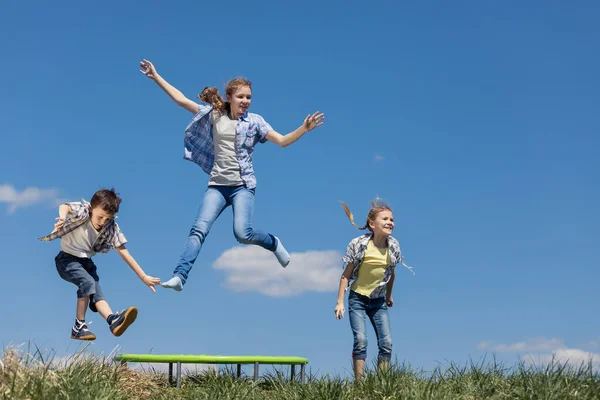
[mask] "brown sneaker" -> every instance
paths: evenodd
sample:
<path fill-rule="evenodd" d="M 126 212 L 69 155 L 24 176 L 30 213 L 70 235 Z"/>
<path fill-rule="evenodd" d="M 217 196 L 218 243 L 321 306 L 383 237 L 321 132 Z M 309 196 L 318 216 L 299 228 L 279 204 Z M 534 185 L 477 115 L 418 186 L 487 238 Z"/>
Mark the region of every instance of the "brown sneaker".
<path fill-rule="evenodd" d="M 136 307 L 130 307 L 126 309 L 121 311 L 114 314 L 116 317 L 110 325 L 110 329 L 114 336 L 121 336 L 126 330 L 135 320 L 137 317 L 138 311 Z"/>

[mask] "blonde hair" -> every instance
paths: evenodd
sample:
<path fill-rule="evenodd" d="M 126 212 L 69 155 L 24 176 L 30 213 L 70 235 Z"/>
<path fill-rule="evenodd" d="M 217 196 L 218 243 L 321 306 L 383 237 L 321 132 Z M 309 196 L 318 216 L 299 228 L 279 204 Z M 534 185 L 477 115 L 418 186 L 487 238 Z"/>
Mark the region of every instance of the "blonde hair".
<path fill-rule="evenodd" d="M 212 105 L 214 109 L 223 114 L 228 114 L 230 111 L 230 103 L 224 100 L 216 87 L 206 87 L 197 97 L 204 102 Z M 252 91 L 252 83 L 247 79 L 240 76 L 229 81 L 226 86 L 226 97 L 231 96 L 241 87 L 248 86 Z"/>
<path fill-rule="evenodd" d="M 371 201 L 371 208 L 367 216 L 366 222 L 364 226 L 360 227 L 355 223 L 353 214 L 348 207 L 343 201 L 340 202 L 342 205 L 346 214 L 353 225 L 360 230 L 364 230 L 367 229 L 372 232 L 372 230 L 369 224 L 370 223 L 374 222 L 378 214 L 383 211 L 388 211 L 392 212 L 392 210 L 381 198 L 377 198 L 373 201 Z"/>

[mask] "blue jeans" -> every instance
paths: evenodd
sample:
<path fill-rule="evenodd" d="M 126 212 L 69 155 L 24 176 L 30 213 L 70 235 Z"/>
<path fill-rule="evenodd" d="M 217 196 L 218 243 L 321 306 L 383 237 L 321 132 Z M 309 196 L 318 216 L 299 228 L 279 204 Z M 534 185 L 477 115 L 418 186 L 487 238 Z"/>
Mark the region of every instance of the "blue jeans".
<path fill-rule="evenodd" d="M 97 312 L 95 303 L 102 300 L 106 300 L 99 283 L 99 278 L 96 266 L 91 258 L 82 258 L 60 251 L 55 258 L 55 262 L 57 271 L 61 278 L 68 282 L 72 283 L 78 287 L 77 294 L 77 298 L 90 297 L 89 306 L 93 312 Z"/>
<path fill-rule="evenodd" d="M 385 298 L 381 297 L 372 299 L 350 290 L 348 301 L 348 308 L 350 324 L 353 332 L 354 338 L 352 358 L 359 360 L 365 360 L 367 357 L 367 345 L 366 322 L 367 316 L 374 328 L 378 342 L 379 353 L 378 360 L 390 362 L 392 347 L 391 330 L 388 312 L 388 308 L 385 302 Z"/>
<path fill-rule="evenodd" d="M 199 210 L 198 215 L 190 232 L 183 252 L 174 273 L 185 283 L 212 225 L 226 207 L 231 205 L 233 210 L 233 229 L 235 238 L 239 243 L 258 245 L 270 251 L 274 251 L 276 247 L 276 240 L 273 235 L 254 230 L 252 226 L 252 221 L 254 206 L 255 189 L 249 189 L 243 186 L 209 186 L 205 193 L 203 203 Z"/>

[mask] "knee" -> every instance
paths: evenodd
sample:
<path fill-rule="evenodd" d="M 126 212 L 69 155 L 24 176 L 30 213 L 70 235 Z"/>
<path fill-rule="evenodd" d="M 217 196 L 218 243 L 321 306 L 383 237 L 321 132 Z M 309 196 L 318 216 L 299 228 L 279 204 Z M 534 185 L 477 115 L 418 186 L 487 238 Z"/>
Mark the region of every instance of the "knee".
<path fill-rule="evenodd" d="M 367 340 L 366 336 L 361 335 L 357 335 L 354 339 L 354 342 L 352 356 L 353 359 L 366 359 L 367 347 Z"/>
<path fill-rule="evenodd" d="M 190 231 L 189 237 L 197 237 L 202 243 L 208 234 L 209 230 L 205 223 L 198 222 L 194 224 L 194 225 Z"/>
<path fill-rule="evenodd" d="M 357 350 L 364 350 L 367 348 L 368 340 L 367 342 L 367 337 L 363 335 L 356 335 L 354 339 L 354 349 Z"/>
<path fill-rule="evenodd" d="M 248 227 L 244 228 L 234 227 L 234 234 L 235 238 L 239 243 L 244 244 L 250 244 L 253 235 L 253 231 L 252 228 Z"/>
<path fill-rule="evenodd" d="M 96 293 L 96 283 L 93 279 L 89 278 L 91 279 L 85 279 L 80 282 L 78 286 L 79 286 L 78 291 L 78 298 L 80 298 L 87 297 Z"/>
<path fill-rule="evenodd" d="M 380 352 L 387 355 L 391 355 L 392 349 L 392 341 L 391 336 L 386 336 L 379 341 L 379 344 Z"/>

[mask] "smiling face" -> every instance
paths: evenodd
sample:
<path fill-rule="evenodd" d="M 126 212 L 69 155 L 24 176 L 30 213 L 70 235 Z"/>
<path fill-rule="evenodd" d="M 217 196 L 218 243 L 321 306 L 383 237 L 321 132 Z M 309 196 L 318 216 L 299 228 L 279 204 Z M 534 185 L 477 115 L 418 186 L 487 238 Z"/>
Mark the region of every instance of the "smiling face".
<path fill-rule="evenodd" d="M 252 91 L 250 87 L 246 85 L 238 87 L 234 90 L 232 94 L 227 94 L 227 100 L 230 104 L 231 113 L 231 117 L 235 119 L 247 112 L 249 108 L 251 103 Z"/>
<path fill-rule="evenodd" d="M 368 222 L 370 230 L 378 237 L 386 237 L 392 234 L 394 227 L 394 222 L 393 213 L 389 210 L 385 209 L 378 212 L 373 220 L 369 220 Z"/>

